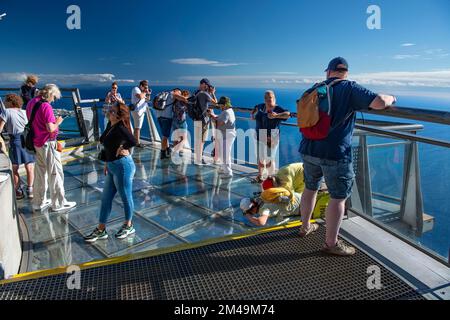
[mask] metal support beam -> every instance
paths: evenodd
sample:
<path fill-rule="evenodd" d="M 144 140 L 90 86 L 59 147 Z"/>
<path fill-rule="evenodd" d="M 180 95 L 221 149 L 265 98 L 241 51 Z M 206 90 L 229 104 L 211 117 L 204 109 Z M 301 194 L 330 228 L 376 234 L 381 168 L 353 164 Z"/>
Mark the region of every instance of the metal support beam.
<path fill-rule="evenodd" d="M 416 142 L 411 142 L 405 146 L 405 156 L 406 154 L 404 173 L 404 185 L 402 197 L 400 216 L 402 221 L 409 225 L 415 231 L 417 236 L 421 236 L 423 234 L 424 230 L 423 211 L 424 212 L 421 186 L 419 160 L 418 147 Z"/>

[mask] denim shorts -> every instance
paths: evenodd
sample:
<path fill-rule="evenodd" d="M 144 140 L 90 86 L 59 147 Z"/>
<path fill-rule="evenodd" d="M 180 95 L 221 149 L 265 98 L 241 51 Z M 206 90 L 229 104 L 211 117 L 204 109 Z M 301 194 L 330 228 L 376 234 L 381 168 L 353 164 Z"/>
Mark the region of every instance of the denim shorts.
<path fill-rule="evenodd" d="M 306 188 L 313 191 L 319 190 L 322 179 L 325 178 L 325 182 L 332 199 L 340 200 L 349 198 L 351 194 L 355 176 L 352 163 L 350 160 L 330 160 L 317 158 L 302 154 L 304 165 L 304 175 Z"/>
<path fill-rule="evenodd" d="M 173 119 L 161 117 L 157 119 L 160 127 L 162 136 L 166 138 L 170 138 L 171 134 L 172 124 Z"/>

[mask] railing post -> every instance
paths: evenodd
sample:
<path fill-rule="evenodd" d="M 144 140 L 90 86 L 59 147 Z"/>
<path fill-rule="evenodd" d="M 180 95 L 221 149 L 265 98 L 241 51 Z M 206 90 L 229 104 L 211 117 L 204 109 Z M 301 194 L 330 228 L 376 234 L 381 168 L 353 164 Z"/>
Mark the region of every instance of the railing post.
<path fill-rule="evenodd" d="M 417 236 L 421 236 L 424 232 L 423 209 L 423 200 L 422 196 L 421 185 L 419 161 L 418 146 L 416 142 L 411 142 L 405 146 L 405 156 L 404 181 L 400 215 L 401 220 L 410 226 L 415 231 Z"/>
<path fill-rule="evenodd" d="M 146 111 L 146 115 L 148 123 L 150 136 L 150 141 L 153 142 L 161 142 L 161 138 L 160 137 L 157 129 L 152 116 L 150 108 L 147 108 Z"/>
<path fill-rule="evenodd" d="M 100 132 L 99 125 L 98 109 L 95 101 L 93 108 L 92 106 L 93 117 L 94 135 L 95 142 L 96 141 L 98 141 L 100 136 L 99 133 Z"/>
<path fill-rule="evenodd" d="M 355 184 L 350 201 L 351 207 L 357 211 L 371 217 L 373 216 L 372 201 L 372 192 L 370 175 L 369 156 L 368 148 L 367 143 L 367 136 L 363 133 L 359 138 L 359 145 L 358 147 L 359 151 L 354 160 L 355 172 L 356 175 L 355 180 Z"/>

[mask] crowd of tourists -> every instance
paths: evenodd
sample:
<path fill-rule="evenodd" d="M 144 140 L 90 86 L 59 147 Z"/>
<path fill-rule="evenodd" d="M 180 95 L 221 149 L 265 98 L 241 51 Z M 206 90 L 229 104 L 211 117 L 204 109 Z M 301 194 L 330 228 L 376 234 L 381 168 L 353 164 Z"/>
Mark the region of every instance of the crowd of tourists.
<path fill-rule="evenodd" d="M 277 154 L 281 139 L 280 128 L 281 123 L 291 118 L 291 112 L 277 104 L 275 92 L 270 90 L 264 92 L 264 102 L 254 107 L 251 116 L 255 121 L 258 174 L 251 182 L 261 184 L 261 191 L 253 198 L 242 199 L 240 206 L 249 223 L 258 226 L 265 226 L 271 217 L 282 223 L 290 216 L 301 216 L 302 225 L 298 235 L 303 238 L 315 232 L 320 227 L 311 220 L 322 216 L 317 210 L 317 204 L 326 197 L 327 205 L 324 216 L 326 223 L 326 237 L 323 251 L 329 254 L 345 256 L 353 255 L 356 250 L 337 239 L 344 214 L 346 201 L 351 195 L 354 177 L 351 146 L 357 112 L 372 109 L 385 109 L 395 104 L 396 100 L 393 96 L 377 94 L 348 79 L 349 66 L 344 58 L 338 57 L 330 61 L 326 71 L 326 79 L 306 91 L 297 102 L 297 119 L 302 135 L 300 145 L 301 162 L 295 162 L 278 170 Z M 153 96 L 148 81 L 143 80 L 131 91 L 129 105 L 119 92 L 118 82 L 114 82 L 106 96 L 103 110 L 104 118 L 104 129 L 99 141 L 103 148 L 98 157 L 104 162 L 105 184 L 103 190 L 98 226 L 84 239 L 90 243 L 108 238 L 106 226 L 111 210 L 114 196 L 118 193 L 122 199 L 125 217 L 123 225 L 115 236 L 119 239 L 125 239 L 136 232 L 133 223 L 134 202 L 132 194 L 136 166 L 133 160 L 133 148 L 145 148 L 140 135 L 146 118 L 152 108 L 156 117 L 161 138 L 160 161 L 179 159 L 183 157 L 189 142 L 188 118 L 192 120 L 194 139 L 194 165 L 201 166 L 208 164 L 203 154 L 210 131 L 214 142 L 213 158 L 223 179 L 233 179 L 233 149 L 236 139 L 236 117 L 230 97 L 216 97 L 216 89 L 207 78 L 200 80 L 198 90 L 191 92 L 177 88 Z M 8 94 L 0 104 L 0 132 L 5 130 L 9 138 L 9 154 L 13 166 L 15 190 L 17 199 L 30 198 L 34 210 L 44 210 L 49 207 L 53 212 L 70 212 L 77 204 L 66 199 L 64 188 L 64 176 L 61 154 L 62 147 L 57 138 L 63 118 L 54 116 L 52 103 L 62 97 L 57 85 L 49 84 L 37 89 L 38 77 L 29 75 L 21 88 L 20 95 Z M 22 186 L 18 168 L 23 164 L 26 172 L 26 187 Z"/>

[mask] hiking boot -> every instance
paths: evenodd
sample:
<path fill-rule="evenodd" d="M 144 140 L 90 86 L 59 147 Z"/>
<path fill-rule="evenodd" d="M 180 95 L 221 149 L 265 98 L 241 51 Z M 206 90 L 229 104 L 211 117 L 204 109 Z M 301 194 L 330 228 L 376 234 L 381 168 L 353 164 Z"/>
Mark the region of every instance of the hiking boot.
<path fill-rule="evenodd" d="M 106 229 L 102 230 L 100 230 L 97 228 L 89 235 L 84 237 L 84 239 L 86 242 L 93 243 L 97 241 L 98 240 L 105 240 L 109 237 L 108 236 Z"/>
<path fill-rule="evenodd" d="M 352 256 L 356 253 L 356 249 L 355 248 L 345 244 L 342 240 L 341 241 L 340 239 L 334 247 L 330 247 L 326 245 L 325 245 L 321 251 L 326 254 L 340 256 Z"/>
<path fill-rule="evenodd" d="M 307 231 L 303 226 L 301 226 L 299 234 L 300 238 L 304 238 L 315 232 L 319 229 L 319 225 L 317 224 L 311 224 Z"/>
<path fill-rule="evenodd" d="M 125 225 L 122 225 L 121 229 L 116 233 L 115 237 L 118 239 L 124 239 L 130 235 L 134 234 L 136 232 L 133 225 L 129 226 Z"/>

